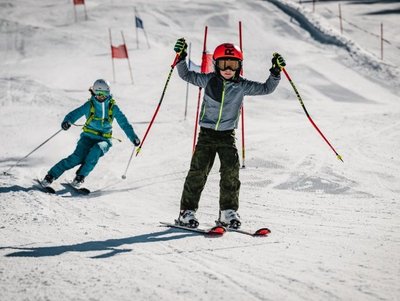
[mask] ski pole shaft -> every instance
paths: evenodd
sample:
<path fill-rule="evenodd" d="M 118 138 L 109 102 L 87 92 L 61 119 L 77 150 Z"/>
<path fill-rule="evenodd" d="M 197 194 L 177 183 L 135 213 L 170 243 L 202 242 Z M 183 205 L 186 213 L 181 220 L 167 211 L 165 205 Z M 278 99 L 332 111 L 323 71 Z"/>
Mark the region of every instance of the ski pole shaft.
<path fill-rule="evenodd" d="M 292 87 L 304 111 L 307 117 L 311 123 L 325 141 L 330 147 L 335 154 L 337 158 L 338 159 L 343 162 L 344 162 L 342 158 L 336 151 L 334 148 L 314 122 L 309 114 L 299 93 L 295 85 L 285 68 L 281 68 Z"/>
<path fill-rule="evenodd" d="M 139 154 L 149 132 L 152 126 L 160 108 L 169 82 L 175 66 L 177 63 L 179 59 L 181 53 L 177 53 L 173 62 L 163 89 L 160 99 L 149 125 L 146 130 L 145 134 L 141 143 L 137 149 L 136 153 L 136 157 Z"/>
<path fill-rule="evenodd" d="M 9 171 L 15 167 L 22 161 L 27 158 L 41 147 L 45 144 L 62 131 L 62 129 L 59 130 L 47 139 L 33 150 L 25 156 L 17 161 L 14 165 L 10 167 L 7 171 L 3 172 L 4 175 L 7 175 Z"/>
<path fill-rule="evenodd" d="M 128 162 L 127 166 L 123 175 L 122 174 L 122 179 L 126 179 L 126 175 L 132 159 L 133 157 L 133 155 L 135 151 L 135 146 L 134 146 Z"/>

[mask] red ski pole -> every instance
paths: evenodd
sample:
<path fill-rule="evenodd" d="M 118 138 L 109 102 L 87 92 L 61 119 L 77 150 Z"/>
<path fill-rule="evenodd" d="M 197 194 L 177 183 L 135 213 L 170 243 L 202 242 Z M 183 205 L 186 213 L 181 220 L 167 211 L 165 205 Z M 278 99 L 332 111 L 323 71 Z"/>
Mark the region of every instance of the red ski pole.
<path fill-rule="evenodd" d="M 297 97 L 306 115 L 311 123 L 325 141 L 330 147 L 340 161 L 344 162 L 342 158 L 336 151 L 330 143 L 317 126 L 314 122 L 306 109 L 302 99 L 297 89 L 292 80 L 284 67 L 282 70 L 287 78 L 296 94 Z"/>
<path fill-rule="evenodd" d="M 177 53 L 173 62 L 163 89 L 159 102 L 151 120 L 148 127 L 147 128 L 144 136 L 141 142 L 141 143 L 137 149 L 136 153 L 136 157 L 138 155 L 141 149 L 152 126 L 160 108 L 169 82 L 175 66 L 176 66 L 177 63 L 181 54 L 182 53 Z"/>

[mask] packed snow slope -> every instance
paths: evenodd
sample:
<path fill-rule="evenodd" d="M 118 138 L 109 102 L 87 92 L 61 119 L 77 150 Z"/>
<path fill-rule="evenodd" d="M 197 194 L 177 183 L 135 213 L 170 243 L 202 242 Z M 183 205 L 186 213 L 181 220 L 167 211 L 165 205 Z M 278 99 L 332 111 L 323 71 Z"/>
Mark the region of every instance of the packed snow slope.
<path fill-rule="evenodd" d="M 88 88 L 98 77 L 113 80 L 108 28 L 112 30 L 113 45 L 122 44 L 121 29 L 128 47 L 134 80 L 131 85 L 126 60 L 115 60 L 116 82 L 112 84 L 113 95 L 141 138 L 156 108 L 174 56 L 173 47 L 177 38 L 184 37 L 192 44 L 192 59 L 199 64 L 202 50 L 204 26 L 208 26 L 207 48 L 210 52 L 219 44 L 227 41 L 238 43 L 238 21 L 243 23 L 244 77 L 263 82 L 268 75 L 272 53 L 277 51 L 286 58 L 288 71 L 299 91 L 310 115 L 345 161 L 341 163 L 309 122 L 288 81 L 284 77 L 274 94 L 245 98 L 246 166 L 241 172 L 240 212 L 244 229 L 270 228 L 272 232 L 268 238 L 256 238 L 234 233 L 215 238 L 159 227 L 159 221 L 173 221 L 178 215 L 181 191 L 190 162 L 198 88 L 191 86 L 189 92 L 188 116 L 184 118 L 186 83 L 173 73 L 157 118 L 139 155 L 133 158 L 125 180 L 121 179 L 133 148 L 116 123 L 114 133 L 124 141 L 117 142 L 84 183 L 95 192 L 87 197 L 78 196 L 64 184 L 75 175 L 72 169 L 56 182 L 57 195 L 44 194 L 35 187 L 34 178 L 43 176 L 52 165 L 72 152 L 81 130 L 78 126 L 61 132 L 0 179 L 0 300 L 399 300 L 400 254 L 399 200 L 400 186 L 400 104 L 396 73 L 366 60 L 362 49 L 351 52 L 346 47 L 320 43 L 292 17 L 271 2 L 251 0 L 234 1 L 86 0 L 88 20 L 84 19 L 83 6 L 77 6 L 77 23 L 71 1 L 2 0 L 0 4 L 1 100 L 1 127 L 0 170 L 5 171 L 59 130 L 63 116 L 89 98 Z M 217 159 L 203 193 L 198 214 L 201 227 L 211 227 L 218 215 L 219 163 Z M 151 47 L 147 48 L 144 32 L 139 29 L 139 49 L 134 26 L 134 6 L 140 13 Z M 241 133 L 237 130 L 238 147 L 241 154 Z"/>

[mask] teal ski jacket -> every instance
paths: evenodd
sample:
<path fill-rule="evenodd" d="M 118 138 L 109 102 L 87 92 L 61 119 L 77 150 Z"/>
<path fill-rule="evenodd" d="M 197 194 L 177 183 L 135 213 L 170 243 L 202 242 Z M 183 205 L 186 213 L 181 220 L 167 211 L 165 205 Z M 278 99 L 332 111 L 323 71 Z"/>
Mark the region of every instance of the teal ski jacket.
<path fill-rule="evenodd" d="M 133 128 L 111 95 L 103 102 L 100 102 L 93 96 L 81 106 L 75 109 L 66 115 L 63 121 L 72 124 L 74 123 L 83 116 L 86 116 L 86 122 L 84 126 L 82 135 L 85 135 L 94 138 L 102 138 L 109 141 L 112 137 L 112 124 L 115 117 L 119 125 L 132 143 L 138 137 Z"/>

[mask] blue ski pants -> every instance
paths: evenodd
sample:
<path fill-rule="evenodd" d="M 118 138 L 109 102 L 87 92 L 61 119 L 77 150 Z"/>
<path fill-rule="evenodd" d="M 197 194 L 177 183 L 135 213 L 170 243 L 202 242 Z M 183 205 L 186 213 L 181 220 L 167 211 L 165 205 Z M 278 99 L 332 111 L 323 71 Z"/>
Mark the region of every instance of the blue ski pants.
<path fill-rule="evenodd" d="M 77 165 L 81 165 L 75 174 L 81 175 L 86 177 L 92 171 L 96 165 L 100 157 L 102 157 L 110 148 L 112 144 L 109 140 L 102 138 L 92 137 L 85 134 L 82 134 L 73 153 L 69 156 L 61 160 L 48 171 L 48 174 L 52 175 L 56 179 L 62 175 L 65 171 L 71 169 Z"/>

